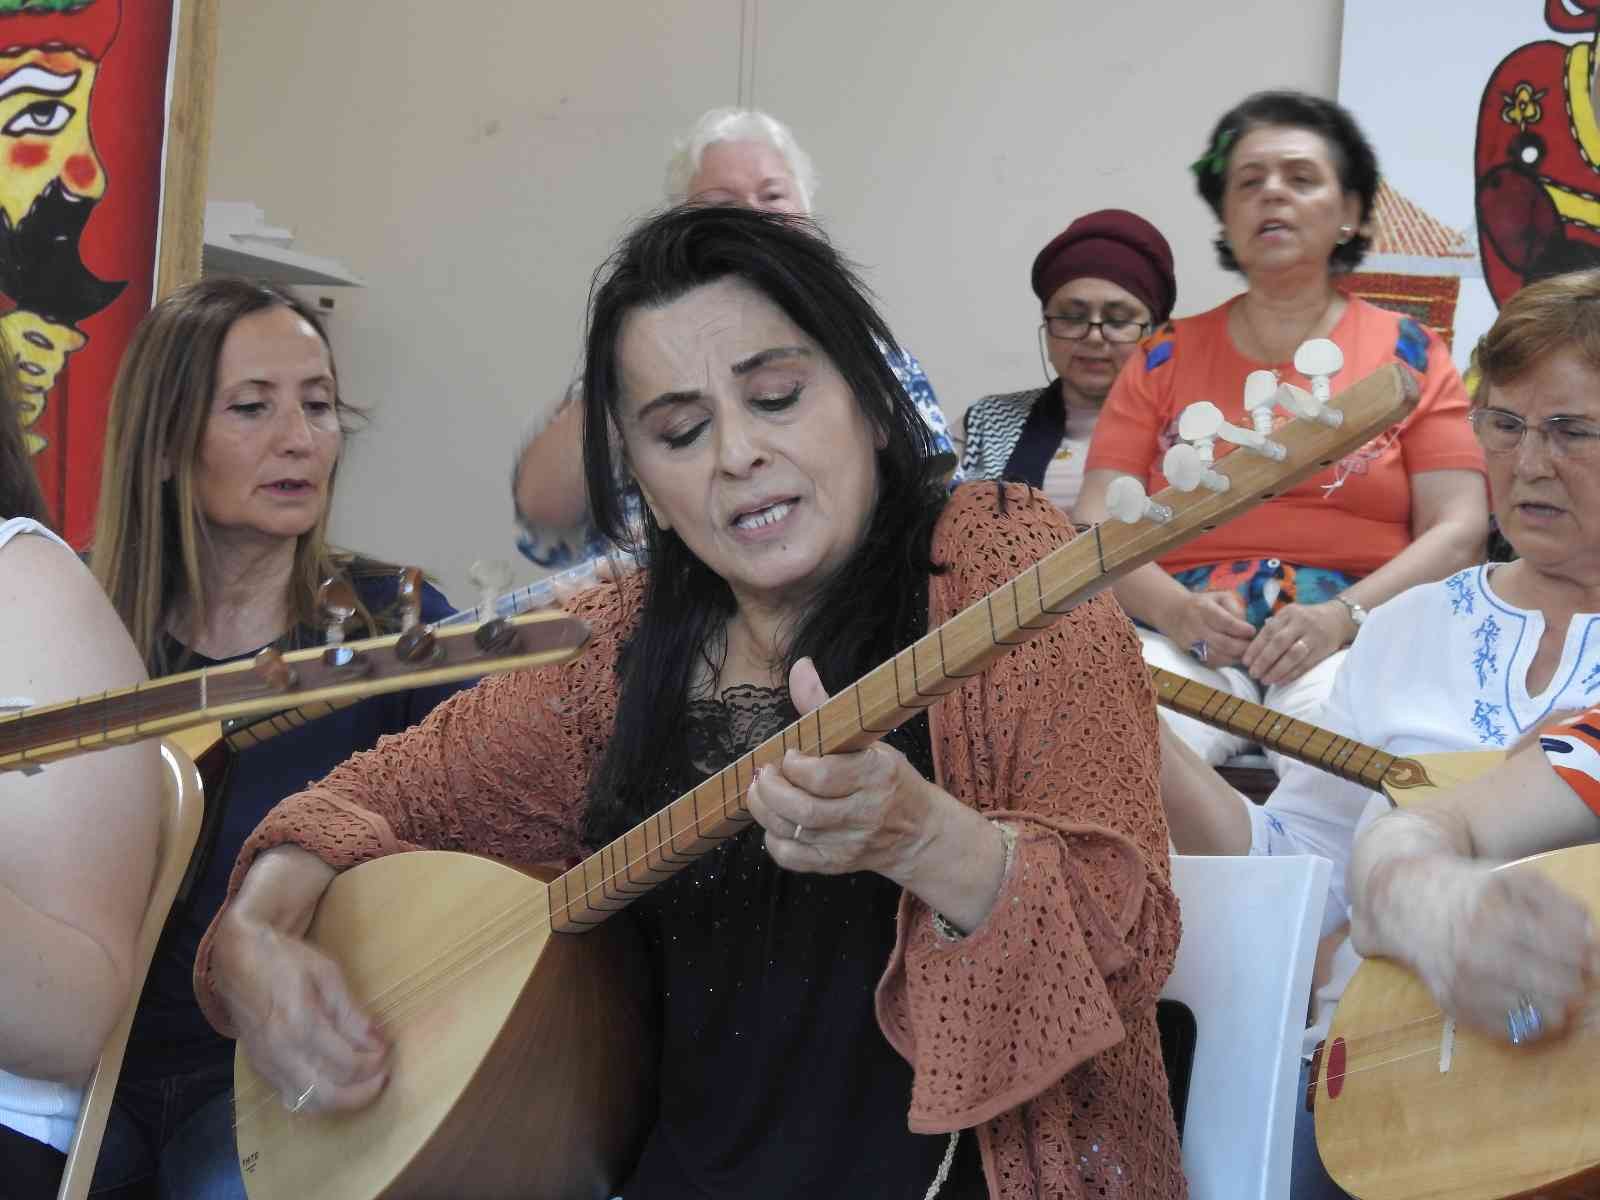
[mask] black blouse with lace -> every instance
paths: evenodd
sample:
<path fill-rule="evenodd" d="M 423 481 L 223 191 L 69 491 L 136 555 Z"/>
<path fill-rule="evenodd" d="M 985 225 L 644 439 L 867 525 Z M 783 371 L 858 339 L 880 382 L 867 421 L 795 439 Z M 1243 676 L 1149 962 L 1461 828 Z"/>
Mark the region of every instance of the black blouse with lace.
<path fill-rule="evenodd" d="M 785 872 L 765 852 L 762 828 L 753 824 L 635 904 L 662 1000 L 662 1052 L 659 1118 L 625 1194 L 627 1200 L 701 1200 L 712 1197 L 811 1197 L 923 1200 L 939 1171 L 951 1139 L 908 1132 L 911 1068 L 887 1043 L 876 1022 L 873 996 L 894 944 L 900 887 L 875 872 L 831 876 Z M 689 709 L 690 741 L 674 794 L 685 791 L 785 727 L 796 718 L 785 690 L 737 686 L 718 699 L 695 701 Z M 963 1131 L 940 1200 L 987 1196 L 974 1135 Z M 888 736 L 920 772 L 932 779 L 932 752 L 925 713 Z"/>

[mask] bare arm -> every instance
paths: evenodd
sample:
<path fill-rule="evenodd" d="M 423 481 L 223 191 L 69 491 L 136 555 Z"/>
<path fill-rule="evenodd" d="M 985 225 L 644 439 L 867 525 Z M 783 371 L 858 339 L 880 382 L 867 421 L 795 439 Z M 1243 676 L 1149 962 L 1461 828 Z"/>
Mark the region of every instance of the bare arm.
<path fill-rule="evenodd" d="M 586 521 L 588 511 L 582 449 L 583 407 L 569 398 L 562 403 L 546 428 L 523 449 L 517 464 L 514 482 L 514 499 L 520 520 L 531 529 L 564 531 L 578 527 Z"/>
<path fill-rule="evenodd" d="M 32 776 L 0 774 L 0 963 L 0 1067 L 28 1077 L 77 1081 L 91 1070 L 107 1034 L 132 998 L 133 947 L 153 879 L 161 800 L 159 753 L 153 742 L 65 759 Z M 41 704 L 141 682 L 146 676 L 130 638 L 94 580 L 68 551 L 41 536 L 19 535 L 0 552 L 0 661 L 6 670 L 0 692 L 23 695 Z"/>
<path fill-rule="evenodd" d="M 1447 1010 L 1505 1037 L 1505 1014 L 1527 1000 L 1537 1006 L 1549 1028 L 1559 1026 L 1584 993 L 1599 961 L 1592 923 L 1582 905 L 1536 874 L 1495 872 L 1484 859 L 1501 861 L 1600 838 L 1600 820 L 1557 775 L 1541 751 L 1531 748 L 1510 757 L 1501 767 L 1428 803 L 1380 817 L 1356 841 L 1349 878 L 1353 904 L 1352 938 L 1360 953 L 1396 958 L 1416 970 Z"/>
<path fill-rule="evenodd" d="M 1252 838 L 1250 818 L 1246 807 L 1249 803 L 1162 721 L 1160 725 L 1161 764 L 1160 787 L 1171 838 L 1177 853 L 1191 855 L 1244 855 L 1250 852 Z"/>
<path fill-rule="evenodd" d="M 338 872 L 311 853 L 297 846 L 283 845 L 263 853 L 250 867 L 238 892 L 217 923 L 211 954 L 218 991 L 251 1061 L 291 1108 L 314 1110 L 360 1108 L 376 1096 L 387 1079 L 387 1050 L 374 1024 L 352 995 L 337 964 L 303 940 L 321 897 Z"/>

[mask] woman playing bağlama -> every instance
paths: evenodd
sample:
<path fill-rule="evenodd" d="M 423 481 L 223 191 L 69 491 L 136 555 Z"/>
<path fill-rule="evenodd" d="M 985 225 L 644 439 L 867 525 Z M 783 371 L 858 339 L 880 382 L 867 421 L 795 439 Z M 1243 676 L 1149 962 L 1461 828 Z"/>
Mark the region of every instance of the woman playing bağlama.
<path fill-rule="evenodd" d="M 1200 193 L 1223 224 L 1218 246 L 1224 266 L 1244 273 L 1249 289 L 1211 312 L 1172 322 L 1148 339 L 1112 389 L 1090 448 L 1078 519 L 1100 520 L 1110 480 L 1126 473 L 1154 491 L 1167 484 L 1159 468 L 1185 406 L 1210 400 L 1233 425 L 1251 426 L 1242 404 L 1245 379 L 1254 370 L 1271 369 L 1282 381 L 1310 388 L 1291 360 L 1307 339 L 1329 338 L 1342 350 L 1343 368 L 1331 378 L 1335 391 L 1389 362 L 1403 362 L 1421 375 L 1421 401 L 1410 417 L 1331 468 L 1122 580 L 1115 589 L 1126 610 L 1139 622 L 1148 661 L 1312 721 L 1366 612 L 1410 586 L 1442 577 L 1482 557 L 1487 529 L 1481 455 L 1463 419 L 1468 400 L 1443 344 L 1415 322 L 1340 293 L 1334 277 L 1360 263 L 1378 180 L 1376 157 L 1350 114 L 1330 101 L 1288 91 L 1252 95 L 1217 121 L 1207 154 L 1195 165 Z M 1240 740 L 1183 717 L 1170 718 L 1185 740 L 1213 764 L 1244 748 Z"/>
<path fill-rule="evenodd" d="M 1069 537 L 1071 528 L 1042 497 L 1016 485 L 967 484 L 949 498 L 926 457 L 928 432 L 880 351 L 893 339 L 835 253 L 804 222 L 732 208 L 689 208 L 643 223 L 602 270 L 592 300 L 585 374 L 587 485 L 603 528 L 626 534 L 625 497 L 613 474 L 619 456 L 643 505 L 648 569 L 580 594 L 571 606 L 594 630 L 586 656 L 572 665 L 490 679 L 276 809 L 245 845 L 225 908 L 197 964 L 197 989 L 285 1100 L 328 1111 L 367 1104 L 386 1083 L 386 1046 L 333 964 L 293 935 L 341 867 L 422 844 L 558 862 L 625 830 Z M 1092 600 L 870 749 L 820 759 L 791 752 L 750 785 L 751 826 L 636 902 L 663 1009 L 658 1122 L 624 1191 L 627 1197 L 1176 1197 L 1185 1193 L 1153 1013 L 1179 934 L 1156 777 L 1155 710 L 1133 632 L 1109 596 Z"/>
<path fill-rule="evenodd" d="M 1471 425 L 1485 452 L 1494 514 L 1517 556 L 1514 562 L 1483 564 L 1408 590 L 1375 612 L 1341 666 L 1320 725 L 1398 755 L 1507 749 L 1563 713 L 1594 705 L 1600 688 L 1600 413 L 1600 270 L 1530 284 L 1508 301 L 1475 351 L 1473 362 L 1483 378 L 1475 397 Z M 1339 931 L 1350 911 L 1346 877 L 1355 832 L 1369 806 L 1385 807 L 1370 791 L 1303 764 L 1286 763 L 1280 784 L 1264 806 L 1249 805 L 1180 747 L 1163 761 L 1163 791 L 1177 848 L 1184 853 L 1320 854 L 1335 864 L 1323 932 Z M 1357 962 L 1352 950 L 1340 948 L 1330 981 L 1319 990 L 1306 1053 L 1316 1045 Z M 1445 873 L 1417 894 L 1417 929 L 1431 921 L 1443 902 L 1464 902 L 1466 875 Z M 1296 1153 L 1296 1180 L 1318 1169 L 1307 1118 Z M 1456 968 L 1440 965 L 1430 981 L 1449 991 Z M 1335 1194 L 1297 1183 L 1295 1197 Z M 1350 870 L 1349 887 L 1359 886 L 1363 871 Z"/>
<path fill-rule="evenodd" d="M 969 407 L 963 418 L 962 470 L 966 477 L 1014 480 L 1038 487 L 1071 519 L 1081 487 L 1089 439 L 1117 374 L 1146 333 L 1170 317 L 1176 290 L 1171 249 L 1158 229 L 1134 213 L 1110 209 L 1079 217 L 1037 253 L 1030 277 L 1042 308 L 1041 339 L 1056 378 L 1043 388 L 984 397 Z"/>
<path fill-rule="evenodd" d="M 1473 705 L 1466 745 L 1498 745 L 1511 738 L 1527 743 L 1500 769 L 1372 824 L 1356 842 L 1349 874 L 1353 942 L 1359 951 L 1398 958 L 1417 969 L 1446 1010 L 1511 1041 L 1531 1040 L 1562 1030 L 1600 973 L 1593 923 L 1581 906 L 1534 874 L 1492 872 L 1491 864 L 1600 839 L 1600 712 L 1592 706 L 1600 694 L 1600 271 L 1589 270 L 1530 284 L 1508 300 L 1474 358 L 1483 376 L 1472 418 L 1487 455 L 1496 516 L 1518 558 L 1447 580 L 1460 659 L 1488 668 Z M 1551 721 L 1559 709 L 1591 706 L 1574 719 Z"/>
<path fill-rule="evenodd" d="M 161 804 L 160 765 L 154 742 L 70 757 L 33 773 L 0 773 L 0 1045 L 0 1188 L 10 1200 L 49 1200 L 56 1195 L 81 1105 L 82 1087 L 111 1028 L 126 1011 L 134 971 L 135 943 L 155 867 Z M 14 364 L 0 351 L 0 612 L 0 662 L 4 667 L 0 712 L 136 685 L 146 678 L 139 656 L 100 588 L 70 549 L 49 531 L 47 508 L 28 455 L 19 416 Z"/>
<path fill-rule="evenodd" d="M 351 636 L 387 631 L 398 582 L 395 569 L 333 552 L 325 540 L 348 406 L 341 397 L 329 344 L 315 317 L 297 298 L 276 288 L 242 279 L 212 278 L 181 289 L 159 303 L 138 327 L 119 371 L 111 404 L 92 565 L 154 675 L 230 661 L 269 646 L 285 648 L 320 642 L 325 627 L 316 609 L 317 585 L 331 576 L 351 583 L 357 601 Z M 242 1197 L 231 1101 L 232 1043 L 211 1030 L 195 1003 L 191 981 L 196 946 L 225 894 L 228 870 L 245 837 L 273 804 L 387 733 L 405 730 L 454 688 L 437 687 L 367 699 L 238 752 L 220 796 L 208 796 L 208 819 L 192 884 L 175 906 L 140 1000 L 96 1176 L 96 1195 L 140 1194 L 152 1180 L 163 1197 Z M 451 611 L 444 598 L 425 585 L 421 616 L 429 620 Z"/>

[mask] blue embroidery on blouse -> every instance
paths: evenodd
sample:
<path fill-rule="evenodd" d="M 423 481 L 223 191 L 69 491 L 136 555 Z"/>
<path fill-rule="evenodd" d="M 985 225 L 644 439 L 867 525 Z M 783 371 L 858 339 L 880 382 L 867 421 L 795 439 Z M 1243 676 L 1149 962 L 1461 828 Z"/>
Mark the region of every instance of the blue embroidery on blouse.
<path fill-rule="evenodd" d="M 566 533 L 519 527 L 516 543 L 519 552 L 536 565 L 552 569 L 563 569 L 603 556 L 612 549 L 612 544 L 586 519 L 584 526 Z M 639 502 L 636 497 L 630 496 L 625 507 L 631 517 L 636 514 Z"/>
<path fill-rule="evenodd" d="M 1270 829 L 1279 835 L 1286 836 L 1284 827 L 1279 819 L 1268 812 L 1266 815 L 1266 820 Z"/>
<path fill-rule="evenodd" d="M 1451 615 L 1472 615 L 1474 611 L 1474 591 L 1470 578 L 1470 571 L 1462 571 L 1445 579 L 1445 586 L 1450 593 Z"/>
<path fill-rule="evenodd" d="M 885 349 L 885 360 L 918 410 L 931 433 L 935 453 L 954 453 L 954 445 L 943 413 L 927 375 L 918 360 L 908 352 L 902 351 L 896 354 Z M 964 480 L 962 472 L 959 467 L 951 481 L 951 488 Z"/>
<path fill-rule="evenodd" d="M 1600 687 L 1600 664 L 1596 664 L 1585 677 L 1581 685 L 1586 692 L 1592 692 Z"/>
<path fill-rule="evenodd" d="M 1490 613 L 1471 635 L 1478 640 L 1478 649 L 1473 660 L 1473 665 L 1480 687 L 1486 686 L 1488 674 L 1497 670 L 1497 649 L 1501 628 Z"/>
<path fill-rule="evenodd" d="M 1505 745 L 1505 732 L 1493 719 L 1501 712 L 1501 705 L 1476 700 L 1470 724 L 1479 731 L 1480 741 L 1501 746 Z"/>
<path fill-rule="evenodd" d="M 1401 319 L 1395 350 L 1396 356 L 1420 373 L 1425 373 L 1427 369 L 1428 345 L 1428 335 L 1413 319 L 1406 317 Z"/>

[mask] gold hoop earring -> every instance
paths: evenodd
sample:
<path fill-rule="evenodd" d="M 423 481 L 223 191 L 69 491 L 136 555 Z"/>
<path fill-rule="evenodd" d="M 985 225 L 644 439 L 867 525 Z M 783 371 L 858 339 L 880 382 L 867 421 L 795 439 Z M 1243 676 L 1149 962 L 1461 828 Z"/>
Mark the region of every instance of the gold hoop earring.
<path fill-rule="evenodd" d="M 1339 227 L 1339 237 L 1337 241 L 1337 245 L 1348 245 L 1353 239 L 1356 232 L 1355 227 L 1348 224 L 1344 224 Z"/>

